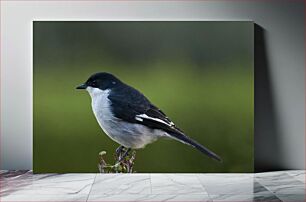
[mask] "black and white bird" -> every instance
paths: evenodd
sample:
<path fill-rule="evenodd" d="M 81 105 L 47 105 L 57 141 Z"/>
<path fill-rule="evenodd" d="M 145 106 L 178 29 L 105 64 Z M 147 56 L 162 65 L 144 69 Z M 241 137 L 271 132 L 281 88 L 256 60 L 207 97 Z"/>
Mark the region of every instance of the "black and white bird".
<path fill-rule="evenodd" d="M 129 150 L 143 148 L 148 144 L 153 142 L 162 137 L 166 137 L 174 139 L 193 147 L 212 158 L 221 161 L 221 158 L 216 154 L 189 137 L 181 130 L 158 108 L 154 105 L 141 93 L 137 90 L 121 81 L 112 74 L 103 72 L 94 74 L 84 83 L 77 87 L 77 89 L 86 89 L 90 94 L 92 101 L 92 110 L 102 130 L 114 141 L 121 145 L 120 150 L 124 147 Z"/>

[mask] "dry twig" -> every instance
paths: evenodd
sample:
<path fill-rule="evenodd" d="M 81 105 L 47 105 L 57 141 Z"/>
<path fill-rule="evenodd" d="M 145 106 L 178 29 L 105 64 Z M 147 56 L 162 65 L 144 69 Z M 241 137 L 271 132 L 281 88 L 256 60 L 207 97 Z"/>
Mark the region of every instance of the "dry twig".
<path fill-rule="evenodd" d="M 133 169 L 135 159 L 136 155 L 136 151 L 134 150 L 130 152 L 124 157 L 125 152 L 127 151 L 125 147 L 124 149 L 117 154 L 117 153 L 114 154 L 115 160 L 115 164 L 113 165 L 106 163 L 106 162 L 103 157 L 104 156 L 106 155 L 106 151 L 101 151 L 99 154 L 99 162 L 98 166 L 100 174 L 101 173 L 131 173 L 135 172 Z"/>

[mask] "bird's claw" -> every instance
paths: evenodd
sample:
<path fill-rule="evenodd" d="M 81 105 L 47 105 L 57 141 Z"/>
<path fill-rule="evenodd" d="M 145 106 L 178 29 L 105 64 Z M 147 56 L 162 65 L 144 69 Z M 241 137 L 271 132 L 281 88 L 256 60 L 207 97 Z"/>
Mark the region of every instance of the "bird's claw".
<path fill-rule="evenodd" d="M 118 159 L 117 163 L 121 163 L 125 158 L 125 156 L 126 158 L 131 150 L 130 148 L 127 148 L 125 152 L 121 155 L 117 156 L 118 158 L 116 159 Z"/>
<path fill-rule="evenodd" d="M 121 145 L 116 149 L 116 153 L 117 157 L 119 156 L 124 148 L 125 147 Z"/>

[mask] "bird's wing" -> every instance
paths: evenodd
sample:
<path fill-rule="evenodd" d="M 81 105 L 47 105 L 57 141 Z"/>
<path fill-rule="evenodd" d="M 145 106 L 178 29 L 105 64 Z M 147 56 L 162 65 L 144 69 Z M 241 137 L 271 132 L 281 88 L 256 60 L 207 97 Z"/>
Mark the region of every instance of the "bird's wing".
<path fill-rule="evenodd" d="M 154 106 L 155 105 L 150 104 L 150 105 L 143 113 L 139 114 L 136 115 L 135 118 L 137 121 L 137 122 L 147 126 L 151 128 L 160 129 L 161 129 L 167 132 L 182 133 L 182 131 L 178 128 L 175 125 L 161 110 Z"/>
<path fill-rule="evenodd" d="M 156 107 L 139 92 L 133 89 L 132 90 L 124 93 L 125 97 L 120 96 L 121 94 L 115 94 L 108 97 L 111 101 L 112 105 L 112 110 L 115 116 L 116 117 L 123 120 L 128 122 L 141 124 L 153 129 L 159 129 L 165 131 L 168 136 L 181 142 L 192 146 L 208 156 L 217 160 L 221 161 L 220 157 L 199 143 L 189 137 L 182 132 L 161 110 Z"/>
<path fill-rule="evenodd" d="M 114 92 L 109 95 L 108 98 L 111 102 L 112 107 L 111 108 L 114 116 L 125 121 L 133 123 L 138 123 L 154 129 L 161 129 L 167 132 L 182 132 L 177 128 L 176 128 L 173 122 L 159 109 L 152 104 L 145 96 L 135 89 L 131 87 L 125 87 L 127 88 L 119 89 L 120 91 Z"/>
<path fill-rule="evenodd" d="M 116 117 L 125 121 L 133 123 L 136 123 L 137 121 L 135 118 L 137 114 L 141 114 L 145 112 L 148 108 L 150 105 L 149 99 L 148 101 L 145 96 L 135 89 L 131 87 L 127 86 L 127 87 L 121 89 L 117 89 L 117 91 L 112 91 L 108 97 L 108 98 L 111 102 L 111 109 L 115 117 Z"/>
<path fill-rule="evenodd" d="M 135 119 L 140 123 L 149 127 L 157 129 L 160 129 L 164 130 L 169 137 L 177 140 L 185 144 L 192 146 L 210 157 L 219 161 L 221 161 L 221 158 L 213 152 L 208 149 L 199 143 L 192 139 L 186 135 L 177 127 L 175 125 L 161 110 L 152 105 L 151 105 L 149 109 L 147 109 L 145 113 L 137 115 L 136 115 Z"/>

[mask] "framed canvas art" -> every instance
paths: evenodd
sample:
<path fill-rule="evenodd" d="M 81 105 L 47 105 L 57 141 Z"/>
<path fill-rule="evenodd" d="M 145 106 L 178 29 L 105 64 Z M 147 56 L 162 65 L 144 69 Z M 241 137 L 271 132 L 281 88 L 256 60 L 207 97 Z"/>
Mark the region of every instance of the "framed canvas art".
<path fill-rule="evenodd" d="M 34 56 L 33 60 L 34 124 L 34 163 L 33 168 L 35 173 L 101 172 L 176 173 L 253 172 L 254 138 L 254 22 L 172 21 L 33 21 L 33 42 Z"/>

